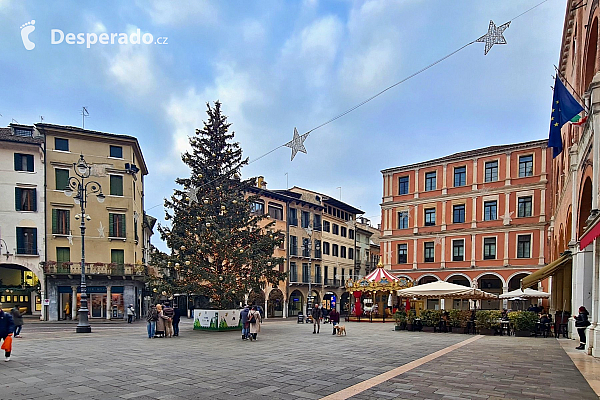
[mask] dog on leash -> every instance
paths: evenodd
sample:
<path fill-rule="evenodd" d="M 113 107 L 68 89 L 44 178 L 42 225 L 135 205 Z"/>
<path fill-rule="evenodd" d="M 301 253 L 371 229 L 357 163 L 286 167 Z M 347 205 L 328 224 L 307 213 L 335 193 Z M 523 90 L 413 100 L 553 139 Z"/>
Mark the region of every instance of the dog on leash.
<path fill-rule="evenodd" d="M 346 336 L 346 329 L 344 325 L 339 325 L 339 324 L 335 326 L 335 328 L 337 331 L 337 335 L 340 336 L 341 336 L 343 332 L 343 335 Z"/>

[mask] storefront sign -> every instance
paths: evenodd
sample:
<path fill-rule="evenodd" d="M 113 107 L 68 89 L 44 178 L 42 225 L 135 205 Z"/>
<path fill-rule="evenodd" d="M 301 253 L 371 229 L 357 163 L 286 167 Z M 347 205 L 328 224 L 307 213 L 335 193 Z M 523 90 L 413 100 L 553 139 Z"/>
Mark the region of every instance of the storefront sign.
<path fill-rule="evenodd" d="M 50 305 L 50 300 L 48 299 L 43 299 L 43 305 L 48 306 Z"/>

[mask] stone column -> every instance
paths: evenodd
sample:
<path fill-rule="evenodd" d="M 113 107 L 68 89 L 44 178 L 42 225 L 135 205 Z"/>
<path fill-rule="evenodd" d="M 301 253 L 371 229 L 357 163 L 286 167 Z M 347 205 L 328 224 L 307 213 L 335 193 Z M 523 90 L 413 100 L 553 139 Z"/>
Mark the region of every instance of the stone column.
<path fill-rule="evenodd" d="M 600 73 L 596 73 L 590 86 L 591 98 L 591 108 L 593 143 L 592 149 L 593 153 L 592 209 L 600 209 L 600 202 L 598 185 L 600 181 L 600 167 L 598 164 L 600 161 Z M 600 259 L 599 254 L 600 250 L 599 239 L 594 240 L 591 280 L 592 278 L 592 294 L 590 316 L 591 324 L 588 331 L 588 352 L 596 357 L 600 357 L 600 267 L 599 269 Z"/>
<path fill-rule="evenodd" d="M 508 299 L 503 299 L 502 302 L 502 308 L 504 309 L 508 309 Z M 502 288 L 503 294 L 510 292 L 508 286 L 503 286 Z"/>
<path fill-rule="evenodd" d="M 112 315 L 111 316 L 112 312 L 111 306 L 112 304 L 112 296 L 111 289 L 112 289 L 111 285 L 106 285 L 107 293 L 106 314 L 106 319 L 109 320 L 111 319 Z"/>
<path fill-rule="evenodd" d="M 71 319 L 75 321 L 77 314 L 77 286 L 75 285 L 76 286 L 71 286 L 72 290 L 72 298 L 71 315 Z"/>
<path fill-rule="evenodd" d="M 268 317 L 268 299 L 269 298 L 265 297 L 264 308 L 264 319 L 267 319 Z"/>

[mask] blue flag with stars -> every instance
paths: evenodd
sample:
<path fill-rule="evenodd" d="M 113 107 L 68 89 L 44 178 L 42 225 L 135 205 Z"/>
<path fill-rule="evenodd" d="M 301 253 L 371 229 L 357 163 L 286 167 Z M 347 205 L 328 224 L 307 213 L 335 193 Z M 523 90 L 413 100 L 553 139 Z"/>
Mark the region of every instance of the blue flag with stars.
<path fill-rule="evenodd" d="M 562 83 L 557 74 L 555 80 L 550 127 L 548 143 L 548 147 L 553 147 L 553 159 L 561 153 L 563 149 L 561 133 L 561 127 L 582 111 L 583 107 L 579 104 Z"/>

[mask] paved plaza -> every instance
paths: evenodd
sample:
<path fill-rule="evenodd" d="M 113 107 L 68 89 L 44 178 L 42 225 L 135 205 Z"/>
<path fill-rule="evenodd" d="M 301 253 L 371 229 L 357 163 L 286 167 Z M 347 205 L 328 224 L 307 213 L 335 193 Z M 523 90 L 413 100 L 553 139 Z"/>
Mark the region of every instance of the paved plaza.
<path fill-rule="evenodd" d="M 21 339 L 16 339 L 12 361 L 0 363 L 0 399 L 191 399 L 200 398 L 223 399 L 318 399 L 326 396 L 335 399 L 439 399 L 599 399 L 555 338 L 484 337 L 458 334 L 395 332 L 391 324 L 347 323 L 348 337 L 331 336 L 331 325 L 324 325 L 319 335 L 312 334 L 312 325 L 297 324 L 291 320 L 266 321 L 256 343 L 243 341 L 237 332 L 193 332 L 191 321 L 185 320 L 181 325 L 181 337 L 167 339 L 147 339 L 145 323 L 93 324 L 93 334 L 75 334 L 73 324 L 26 323 Z M 566 346 L 575 347 L 575 341 L 567 341 Z"/>

